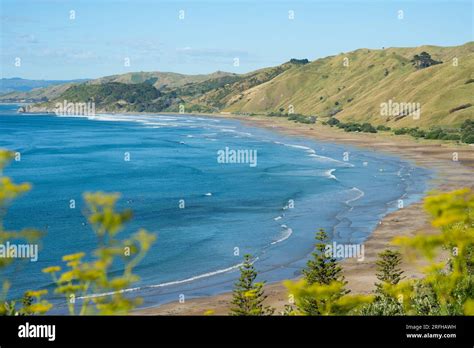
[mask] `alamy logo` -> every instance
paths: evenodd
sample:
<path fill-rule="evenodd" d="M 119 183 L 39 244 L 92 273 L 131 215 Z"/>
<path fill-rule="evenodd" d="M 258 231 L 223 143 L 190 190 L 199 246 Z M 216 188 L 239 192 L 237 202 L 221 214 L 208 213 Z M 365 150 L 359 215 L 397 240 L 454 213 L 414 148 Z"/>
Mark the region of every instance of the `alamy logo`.
<path fill-rule="evenodd" d="M 18 337 L 23 338 L 46 338 L 50 341 L 55 341 L 55 325 L 43 325 L 29 324 L 27 321 L 25 325 L 19 325 L 18 330 Z"/>
<path fill-rule="evenodd" d="M 335 258 L 355 258 L 359 261 L 364 261 L 365 257 L 365 251 L 364 244 L 341 244 L 334 242 L 331 244 L 327 244 L 325 247 L 325 256 Z"/>
<path fill-rule="evenodd" d="M 225 146 L 225 149 L 217 151 L 217 162 L 221 164 L 249 164 L 250 167 L 257 167 L 257 150 L 243 149 L 239 149 L 235 150 Z"/>
<path fill-rule="evenodd" d="M 38 259 L 38 244 L 12 244 L 8 241 L 4 244 L 0 244 L 0 258 L 29 258 L 31 262 L 36 262 Z"/>
<path fill-rule="evenodd" d="M 416 120 L 420 118 L 421 111 L 421 107 L 420 103 L 408 102 L 397 102 L 390 99 L 388 102 L 384 102 L 380 104 L 380 112 L 382 116 L 402 117 L 403 116 L 413 116 L 413 119 Z"/>
<path fill-rule="evenodd" d="M 59 116 L 77 115 L 84 116 L 95 116 L 95 102 L 90 101 L 86 103 L 87 102 L 69 102 L 65 100 L 61 103 L 55 103 L 55 114 Z"/>

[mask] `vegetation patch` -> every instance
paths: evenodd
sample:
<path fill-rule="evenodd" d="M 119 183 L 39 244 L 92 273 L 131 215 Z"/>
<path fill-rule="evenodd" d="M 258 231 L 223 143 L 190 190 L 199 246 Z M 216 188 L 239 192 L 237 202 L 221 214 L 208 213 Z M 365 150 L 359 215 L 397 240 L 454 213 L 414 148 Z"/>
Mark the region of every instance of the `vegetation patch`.
<path fill-rule="evenodd" d="M 411 60 L 412 64 L 417 68 L 415 69 L 422 69 L 435 65 L 443 63 L 441 61 L 437 61 L 432 59 L 430 54 L 426 52 L 423 52 L 418 55 L 414 55 L 413 59 Z"/>
<path fill-rule="evenodd" d="M 326 123 L 332 127 L 335 126 L 338 128 L 343 129 L 347 132 L 358 132 L 373 133 L 377 133 L 377 129 L 369 123 L 365 123 L 359 124 L 361 123 L 352 122 L 344 123 L 333 117 L 331 117 Z"/>
<path fill-rule="evenodd" d="M 451 113 L 464 109 L 471 107 L 472 105 L 471 103 L 467 103 L 451 109 L 450 111 L 449 109 L 449 113 Z"/>

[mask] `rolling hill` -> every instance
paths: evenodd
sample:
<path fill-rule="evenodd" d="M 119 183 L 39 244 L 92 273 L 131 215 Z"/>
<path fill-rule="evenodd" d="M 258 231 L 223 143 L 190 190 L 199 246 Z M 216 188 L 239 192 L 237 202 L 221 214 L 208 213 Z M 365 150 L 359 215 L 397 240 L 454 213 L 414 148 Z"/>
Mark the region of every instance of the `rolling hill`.
<path fill-rule="evenodd" d="M 288 112 L 309 116 L 315 116 L 324 121 L 336 115 L 338 120 L 345 122 L 366 122 L 376 125 L 385 125 L 396 128 L 405 127 L 430 128 L 434 126 L 457 127 L 467 119 L 474 119 L 474 41 L 463 45 L 450 47 L 424 46 L 409 48 L 362 49 L 323 58 L 313 61 L 293 59 L 281 65 L 262 69 L 245 74 L 235 74 L 220 72 L 207 75 L 187 75 L 157 72 L 141 72 L 110 76 L 71 86 L 62 91 L 55 90 L 44 102 L 33 106 L 32 110 L 42 111 L 51 109 L 55 102 L 64 100 L 82 102 L 92 100 L 97 93 L 98 111 L 144 111 L 155 112 L 160 111 L 177 112 L 182 105 L 186 112 L 225 112 L 287 116 Z M 148 93 L 146 98 L 136 98 L 127 88 L 138 90 L 148 90 L 146 86 L 153 86 L 159 93 Z M 392 105 L 413 106 L 409 111 L 392 109 Z M 104 98 L 103 91 L 112 91 L 113 98 Z M 389 113 L 382 110 L 389 104 Z"/>
<path fill-rule="evenodd" d="M 218 71 L 210 74 L 190 75 L 166 72 L 133 72 L 124 74 L 107 76 L 96 79 L 79 81 L 70 81 L 25 91 L 14 91 L 0 96 L 0 102 L 22 102 L 39 103 L 51 101 L 59 98 L 68 88 L 82 84 L 87 85 L 95 85 L 111 83 L 136 84 L 143 83 L 149 84 L 158 89 L 167 88 L 175 88 L 189 84 L 193 84 L 212 79 L 216 79 L 234 74 Z"/>
<path fill-rule="evenodd" d="M 453 111 L 457 108 L 474 103 L 474 84 L 472 80 L 474 72 L 474 43 L 470 42 L 461 46 L 449 47 L 424 46 L 416 48 L 392 48 L 384 50 L 361 49 L 351 52 L 317 60 L 296 69 L 289 70 L 267 82 L 249 89 L 229 101 L 225 107 L 225 111 L 260 113 L 277 112 L 281 109 L 288 110 L 289 105 L 293 105 L 295 113 L 325 117 L 337 114 L 337 118 L 345 121 L 368 122 L 375 124 L 428 127 L 434 125 L 455 126 L 474 116 L 474 105 Z M 381 115 L 381 104 L 389 101 L 420 104 L 421 110 L 419 119 L 415 120 L 411 117 L 386 117 Z M 413 55 L 426 51 L 436 60 L 444 62 L 418 70 L 412 63 Z M 457 58 L 457 66 L 453 65 L 453 58 Z"/>
<path fill-rule="evenodd" d="M 128 84 L 147 83 L 153 85 L 155 88 L 160 89 L 167 87 L 174 88 L 189 84 L 199 83 L 207 80 L 231 75 L 233 74 L 219 71 L 210 74 L 188 75 L 170 72 L 133 72 L 124 74 L 107 76 L 89 81 L 88 84 L 101 84 L 113 82 Z"/>

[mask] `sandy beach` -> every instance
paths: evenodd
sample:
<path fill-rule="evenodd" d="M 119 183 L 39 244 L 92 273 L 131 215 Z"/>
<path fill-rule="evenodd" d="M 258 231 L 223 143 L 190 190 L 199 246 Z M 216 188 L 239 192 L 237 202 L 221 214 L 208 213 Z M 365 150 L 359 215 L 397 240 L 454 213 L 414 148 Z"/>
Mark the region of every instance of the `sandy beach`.
<path fill-rule="evenodd" d="M 232 118 L 241 120 L 249 125 L 266 128 L 289 135 L 308 137 L 315 140 L 328 142 L 357 147 L 369 151 L 378 151 L 398 156 L 403 159 L 411 161 L 415 164 L 435 171 L 436 177 L 432 183 L 436 190 L 447 191 L 463 187 L 474 187 L 473 177 L 474 163 L 474 147 L 464 144 L 460 145 L 450 142 L 434 141 L 414 138 L 407 136 L 395 136 L 386 132 L 373 134 L 369 133 L 349 133 L 328 126 L 300 124 L 289 121 L 285 118 L 256 116 L 251 117 L 227 115 L 224 118 Z M 435 231 L 430 225 L 421 203 L 415 203 L 385 216 L 365 243 L 365 258 L 362 262 L 355 259 L 347 259 L 342 262 L 345 277 L 348 282 L 348 288 L 354 293 L 369 293 L 374 289 L 375 275 L 375 262 L 377 254 L 389 246 L 393 237 L 404 235 L 408 236 L 420 233 L 431 233 Z M 228 315 L 231 292 L 214 296 L 187 300 L 183 303 L 175 302 L 156 307 L 139 310 L 134 313 L 140 315 L 201 315 L 210 310 L 216 315 Z M 265 291 L 268 296 L 267 303 L 276 308 L 277 315 L 288 302 L 288 294 L 286 288 L 280 283 L 266 284 Z M 413 278 L 420 277 L 419 266 L 405 261 L 402 267 L 407 278 Z M 212 115 L 212 117 L 224 117 L 221 115 Z M 457 153 L 457 161 L 453 160 Z"/>

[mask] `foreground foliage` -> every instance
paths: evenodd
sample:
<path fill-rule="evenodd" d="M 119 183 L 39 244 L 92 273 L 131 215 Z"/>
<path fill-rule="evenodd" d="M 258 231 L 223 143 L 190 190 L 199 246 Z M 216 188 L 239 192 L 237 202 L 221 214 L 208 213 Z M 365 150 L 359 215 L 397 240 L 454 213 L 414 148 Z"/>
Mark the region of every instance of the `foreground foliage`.
<path fill-rule="evenodd" d="M 140 230 L 124 240 L 118 239 L 117 235 L 123 230 L 124 226 L 132 217 L 132 213 L 129 209 L 117 213 L 116 206 L 120 194 L 86 193 L 84 197 L 87 208 L 86 214 L 89 222 L 98 239 L 98 248 L 89 255 L 81 252 L 63 256 L 64 266 L 53 266 L 43 269 L 44 273 L 50 274 L 56 285 L 54 292 L 65 297 L 70 314 L 126 314 L 142 302 L 140 298 L 127 298 L 123 290 L 129 287 L 140 278 L 132 271 L 144 257 L 150 248 L 155 239 L 154 235 L 144 230 Z M 15 301 L 7 301 L 7 293 L 11 283 L 5 276 L 2 284 L 3 288 L 1 300 L 3 304 L 0 308 L 0 314 L 8 315 L 39 314 L 45 313 L 52 308 L 52 304 L 42 298 L 49 292 L 47 290 L 29 291 L 25 294 L 21 302 Z M 2 222 L 7 206 L 21 194 L 26 192 L 32 187 L 28 184 L 14 184 L 9 178 L 1 176 L 0 181 L 0 222 Z M 10 240 L 38 243 L 41 235 L 38 231 L 28 229 L 16 232 L 12 231 L 6 231 L 0 223 L 0 243 Z M 13 157 L 12 152 L 0 151 L 0 169 L 4 167 Z M 10 258 L 0 258 L 0 270 L 4 271 L 14 263 L 21 262 Z M 112 276 L 112 272 L 121 274 Z"/>
<path fill-rule="evenodd" d="M 0 149 L 0 244 L 5 245 L 6 242 L 14 240 L 18 244 L 39 244 L 42 234 L 39 230 L 26 228 L 19 231 L 7 230 L 4 226 L 4 221 L 8 208 L 13 201 L 31 189 L 31 185 L 27 183 L 16 184 L 10 178 L 3 176 L 3 170 L 8 163 L 14 159 L 14 153 Z M 2 275 L 0 298 L 0 315 L 22 315 L 39 313 L 44 313 L 50 309 L 51 305 L 40 298 L 45 292 L 33 292 L 25 293 L 21 300 L 8 300 L 8 294 L 11 286 L 11 282 L 5 275 L 21 269 L 27 261 L 6 257 L 0 257 L 0 271 Z"/>
<path fill-rule="evenodd" d="M 377 274 L 378 282 L 373 296 L 364 296 L 340 295 L 344 288 L 344 282 L 335 280 L 328 285 L 323 282 L 311 282 L 307 280 L 309 272 L 305 272 L 305 279 L 298 281 L 286 281 L 285 284 L 296 300 L 297 314 L 316 315 L 349 315 L 353 314 L 374 315 L 474 315 L 474 279 L 473 275 L 474 255 L 474 222 L 473 218 L 474 200 L 474 192 L 468 188 L 426 197 L 424 205 L 425 209 L 432 217 L 432 225 L 440 230 L 435 234 L 420 233 L 413 237 L 399 237 L 394 239 L 393 243 L 400 248 L 409 260 L 424 261 L 423 278 L 405 280 L 400 265 L 403 256 L 397 251 L 387 250 L 381 253 L 377 262 Z M 316 313 L 305 310 L 305 304 L 312 301 L 321 304 Z M 315 254 L 319 264 L 324 258 Z M 330 264 L 331 259 L 324 262 Z M 323 250 L 321 246 L 317 250 Z"/>
<path fill-rule="evenodd" d="M 439 233 L 432 235 L 420 234 L 414 237 L 400 237 L 395 239 L 394 243 L 402 248 L 409 257 L 422 257 L 427 263 L 423 270 L 425 277 L 420 280 L 406 280 L 395 285 L 386 287 L 386 291 L 399 297 L 404 309 L 404 313 L 411 315 L 425 314 L 430 315 L 474 315 L 474 279 L 473 275 L 474 253 L 474 191 L 466 188 L 425 198 L 425 208 L 432 218 L 432 226 L 439 228 Z"/>

